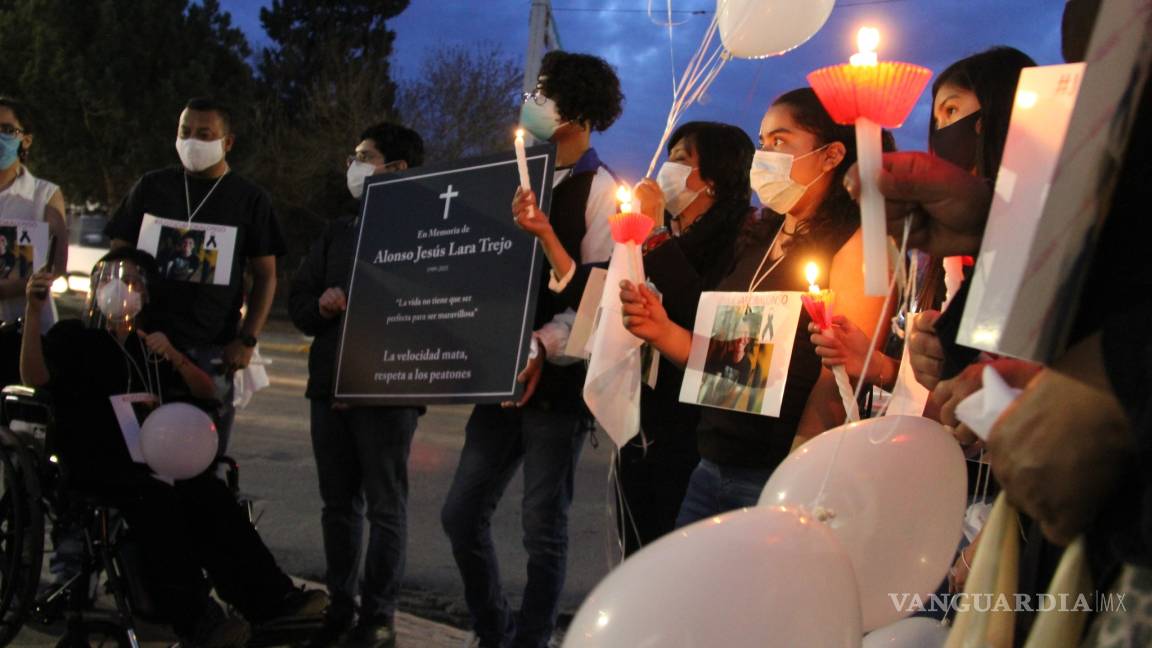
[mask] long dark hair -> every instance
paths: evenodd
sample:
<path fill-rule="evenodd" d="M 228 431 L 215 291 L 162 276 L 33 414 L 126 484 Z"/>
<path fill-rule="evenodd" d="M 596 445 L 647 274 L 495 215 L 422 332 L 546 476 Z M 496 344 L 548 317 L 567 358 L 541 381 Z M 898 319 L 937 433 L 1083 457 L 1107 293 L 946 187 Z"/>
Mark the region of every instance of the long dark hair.
<path fill-rule="evenodd" d="M 772 103 L 772 107 L 786 106 L 799 127 L 815 136 L 817 148 L 839 141 L 845 148 L 844 158 L 833 171 L 829 192 L 811 216 L 799 225 L 789 244 L 791 248 L 831 244 L 838 248 L 855 232 L 860 223 L 858 206 L 845 189 L 842 179 L 857 159 L 854 127 L 836 123 L 823 106 L 815 92 L 809 86 L 784 93 Z M 758 243 L 772 237 L 780 226 L 782 216 L 766 210 L 763 218 L 745 234 L 745 242 Z M 883 151 L 895 150 L 894 140 L 888 131 L 883 131 Z"/>
<path fill-rule="evenodd" d="M 742 129 L 728 124 L 706 121 L 694 121 L 685 123 L 676 129 L 669 138 L 667 149 L 669 153 L 676 144 L 682 142 L 690 150 L 695 152 L 699 159 L 699 174 L 702 179 L 713 183 L 715 203 L 741 202 L 745 205 L 750 203 L 751 192 L 749 173 L 755 148 L 751 139 Z"/>
<path fill-rule="evenodd" d="M 978 149 L 976 173 L 981 177 L 995 179 L 1003 153 L 1019 76 L 1022 69 L 1037 65 L 1033 59 L 1018 49 L 1002 46 L 993 48 L 957 61 L 944 70 L 934 81 L 932 87 L 933 103 L 941 87 L 947 83 L 973 92 L 979 102 L 981 131 Z M 930 121 L 930 132 L 936 130 L 937 123 L 933 109 Z"/>
<path fill-rule="evenodd" d="M 25 134 L 34 134 L 36 131 L 35 119 L 29 106 L 23 101 L 7 96 L 0 96 L 0 106 L 9 109 L 13 114 Z M 26 161 L 28 153 L 21 142 L 18 152 L 19 160 L 22 162 Z"/>

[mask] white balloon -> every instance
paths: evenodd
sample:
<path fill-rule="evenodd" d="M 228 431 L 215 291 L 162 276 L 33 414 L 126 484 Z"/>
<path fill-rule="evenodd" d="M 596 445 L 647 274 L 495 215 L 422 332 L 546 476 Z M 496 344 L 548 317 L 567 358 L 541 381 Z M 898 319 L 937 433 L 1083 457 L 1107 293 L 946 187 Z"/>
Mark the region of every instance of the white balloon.
<path fill-rule="evenodd" d="M 948 640 L 949 626 L 942 624 L 939 620 L 925 617 L 910 617 L 873 631 L 864 637 L 862 648 L 942 648 Z"/>
<path fill-rule="evenodd" d="M 597 586 L 584 602 L 567 630 L 564 643 L 565 648 L 723 647 L 730 648 L 777 646 L 858 646 L 861 638 L 860 611 L 851 565 L 829 530 L 810 518 L 783 507 L 753 507 L 707 519 L 672 532 L 624 561 Z"/>
<path fill-rule="evenodd" d="M 922 417 L 889 416 L 856 422 L 825 432 L 795 451 L 774 471 L 761 496 L 760 505 L 808 507 L 818 504 L 834 516 L 826 522 L 852 561 L 859 589 L 865 631 L 891 624 L 911 611 L 898 609 L 892 595 L 928 595 L 936 591 L 952 563 L 961 535 L 966 502 L 966 473 L 963 454 L 953 437 L 938 423 Z M 822 502 L 814 501 L 824 486 Z"/>
<path fill-rule="evenodd" d="M 818 32 L 828 19 L 835 4 L 835 0 L 717 0 L 717 18 L 721 39 L 726 49 L 735 56 L 743 58 L 762 58 L 782 54 L 801 45 Z"/>
<path fill-rule="evenodd" d="M 186 403 L 168 403 L 160 406 L 147 417 L 141 426 L 140 437 L 141 450 L 148 465 L 157 475 L 172 479 L 187 479 L 200 474 L 210 466 L 215 458 L 218 446 L 218 436 L 214 423 L 208 414 L 193 405 Z"/>

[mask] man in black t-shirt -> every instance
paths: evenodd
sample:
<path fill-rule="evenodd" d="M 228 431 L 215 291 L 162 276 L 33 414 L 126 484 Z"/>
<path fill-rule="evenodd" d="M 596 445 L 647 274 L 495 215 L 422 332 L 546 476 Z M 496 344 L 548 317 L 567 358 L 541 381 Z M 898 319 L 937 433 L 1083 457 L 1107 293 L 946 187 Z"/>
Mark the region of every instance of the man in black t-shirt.
<path fill-rule="evenodd" d="M 235 140 L 228 108 L 210 99 L 192 99 L 180 115 L 176 146 L 182 165 L 148 172 L 132 188 L 105 229 L 115 247 L 136 246 L 156 255 L 157 237 L 142 237 L 142 227 L 148 226 L 146 216 L 182 222 L 185 231 L 210 226 L 222 249 L 217 250 L 217 263 L 231 256 L 231 267 L 215 268 L 215 282 L 182 281 L 176 276 L 165 277 L 155 295 L 161 310 L 167 314 L 173 342 L 186 348 L 197 364 L 214 376 L 221 405 L 216 417 L 221 439 L 220 452 L 226 451 L 234 411 L 231 381 L 235 370 L 248 366 L 260 333 L 268 317 L 276 287 L 276 257 L 285 254 L 286 246 L 268 196 L 263 190 L 230 170 L 226 157 Z M 240 309 L 244 302 L 244 273 L 246 269 L 254 276 L 246 316 L 241 322 Z"/>

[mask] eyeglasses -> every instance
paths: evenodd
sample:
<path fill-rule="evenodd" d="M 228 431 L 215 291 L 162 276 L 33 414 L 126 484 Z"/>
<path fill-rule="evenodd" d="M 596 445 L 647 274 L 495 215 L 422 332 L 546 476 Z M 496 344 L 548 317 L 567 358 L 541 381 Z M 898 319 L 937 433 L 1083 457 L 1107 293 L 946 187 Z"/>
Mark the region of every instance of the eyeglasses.
<path fill-rule="evenodd" d="M 377 163 L 379 161 L 383 161 L 383 157 L 380 153 L 372 151 L 358 151 L 346 158 L 346 162 L 347 166 L 351 166 L 355 162 Z"/>
<path fill-rule="evenodd" d="M 548 97 L 544 96 L 539 90 L 536 91 L 522 94 L 522 104 L 531 101 L 538 106 L 543 106 L 548 101 Z"/>
<path fill-rule="evenodd" d="M 11 136 L 17 136 L 25 134 L 26 131 L 18 127 L 11 124 L 0 124 L 0 134 Z"/>

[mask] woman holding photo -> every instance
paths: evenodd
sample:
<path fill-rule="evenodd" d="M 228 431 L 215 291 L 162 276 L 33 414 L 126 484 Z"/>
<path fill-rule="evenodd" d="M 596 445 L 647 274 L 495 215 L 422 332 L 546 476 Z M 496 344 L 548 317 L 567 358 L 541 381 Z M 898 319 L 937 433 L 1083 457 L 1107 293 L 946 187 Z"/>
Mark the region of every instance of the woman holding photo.
<path fill-rule="evenodd" d="M 15 99 L 0 96 L 0 219 L 7 221 L 38 221 L 47 223 L 50 231 L 48 265 L 58 275 L 66 269 L 68 244 L 64 196 L 57 185 L 34 176 L 25 165 L 33 139 L 34 128 L 31 112 L 27 105 Z M 10 322 L 22 317 L 25 307 L 25 286 L 33 267 L 22 273 L 18 258 L 0 283 L 0 320 Z M 56 322 L 54 305 L 49 297 L 44 303 L 41 323 L 44 332 Z M 6 240 L 6 252 L 16 258 L 18 241 Z"/>
<path fill-rule="evenodd" d="M 865 297 L 863 289 L 862 250 L 858 208 L 843 187 L 843 176 L 856 159 L 854 130 L 834 123 L 812 90 L 804 87 L 780 96 L 761 120 L 760 145 L 751 168 L 751 184 L 766 207 L 765 217 L 745 230 L 734 255 L 723 261 L 724 275 L 714 290 L 747 292 L 806 291 L 805 264 L 813 261 L 826 271 L 828 286 L 837 293 L 838 312 L 868 331 L 881 315 L 882 299 Z M 755 505 L 771 472 L 786 456 L 798 437 L 807 438 L 844 422 L 844 414 L 830 370 L 822 369 L 807 334 L 808 315 L 803 312 L 796 333 L 779 417 L 767 417 L 745 412 L 704 407 L 696 430 L 701 461 L 694 471 L 676 523 L 678 527 L 736 508 Z M 658 297 L 646 287 L 623 282 L 621 293 L 626 328 L 651 344 L 665 357 L 682 368 L 687 362 L 692 342 L 692 330 L 671 320 Z"/>

